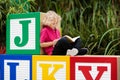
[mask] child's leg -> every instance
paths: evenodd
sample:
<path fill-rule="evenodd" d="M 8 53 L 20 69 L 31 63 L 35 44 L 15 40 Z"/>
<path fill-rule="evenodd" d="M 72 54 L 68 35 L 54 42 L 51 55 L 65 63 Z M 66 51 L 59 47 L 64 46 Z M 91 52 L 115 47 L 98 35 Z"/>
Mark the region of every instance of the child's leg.
<path fill-rule="evenodd" d="M 67 41 L 68 40 L 64 37 L 60 39 L 56 44 L 53 51 L 53 55 L 66 55 L 66 53 L 68 49 L 72 49 L 73 47 L 73 45 Z"/>
<path fill-rule="evenodd" d="M 88 51 L 88 49 L 86 48 L 81 48 L 78 54 L 76 55 L 85 55 Z"/>
<path fill-rule="evenodd" d="M 82 48 L 82 42 L 80 38 L 79 38 L 75 41 L 74 48 L 77 48 L 78 50 L 78 54 L 76 55 L 83 55 L 87 53 L 88 52 L 87 48 Z"/>
<path fill-rule="evenodd" d="M 75 41 L 74 46 L 75 49 L 76 47 L 79 51 L 82 47 L 82 42 L 80 38 L 79 38 Z"/>

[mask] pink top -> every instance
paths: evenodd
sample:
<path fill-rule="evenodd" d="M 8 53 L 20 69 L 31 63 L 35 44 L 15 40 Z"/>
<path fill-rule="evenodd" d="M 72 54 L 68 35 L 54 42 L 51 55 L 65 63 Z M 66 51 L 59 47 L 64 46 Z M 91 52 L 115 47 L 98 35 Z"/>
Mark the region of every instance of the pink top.
<path fill-rule="evenodd" d="M 45 26 L 43 27 L 45 28 L 41 29 L 40 36 L 40 40 L 41 44 L 43 42 L 48 42 L 52 41 L 56 39 L 59 39 L 60 38 L 60 34 L 59 30 L 50 28 L 49 26 Z M 54 47 L 52 46 L 47 47 L 42 49 L 44 50 L 46 54 L 51 55 Z"/>

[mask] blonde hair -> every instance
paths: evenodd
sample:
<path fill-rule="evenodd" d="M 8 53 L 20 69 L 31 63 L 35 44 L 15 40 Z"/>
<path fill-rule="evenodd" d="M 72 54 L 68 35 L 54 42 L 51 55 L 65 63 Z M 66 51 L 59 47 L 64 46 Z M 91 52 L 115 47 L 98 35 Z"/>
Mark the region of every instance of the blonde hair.
<path fill-rule="evenodd" d="M 56 13 L 53 11 L 49 11 L 46 13 L 45 14 L 42 20 L 41 19 L 42 25 L 48 25 L 49 26 L 51 22 L 50 19 L 51 18 L 55 20 L 57 25 L 61 20 L 61 17 Z"/>

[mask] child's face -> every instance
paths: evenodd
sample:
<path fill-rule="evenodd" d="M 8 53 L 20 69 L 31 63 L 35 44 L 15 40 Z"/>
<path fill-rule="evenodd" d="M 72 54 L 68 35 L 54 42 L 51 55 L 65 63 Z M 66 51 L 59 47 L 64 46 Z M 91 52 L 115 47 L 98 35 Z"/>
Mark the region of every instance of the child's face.
<path fill-rule="evenodd" d="M 56 17 L 51 17 L 49 18 L 50 24 L 50 25 L 53 29 L 54 28 L 57 26 L 58 21 Z"/>
<path fill-rule="evenodd" d="M 45 16 L 45 17 L 42 22 L 43 22 L 44 25 L 47 25 L 51 27 L 52 28 L 58 27 L 57 26 L 57 25 L 60 20 L 60 17 L 54 12 L 50 11 L 46 13 Z"/>

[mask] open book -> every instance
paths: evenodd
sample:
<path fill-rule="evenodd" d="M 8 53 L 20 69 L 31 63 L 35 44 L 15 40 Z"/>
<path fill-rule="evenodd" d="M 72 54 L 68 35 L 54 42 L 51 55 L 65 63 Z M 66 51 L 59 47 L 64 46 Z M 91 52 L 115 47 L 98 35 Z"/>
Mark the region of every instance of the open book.
<path fill-rule="evenodd" d="M 74 42 L 79 38 L 81 37 L 79 36 L 73 38 L 67 35 L 66 35 L 62 37 L 66 37 L 69 42 Z"/>

